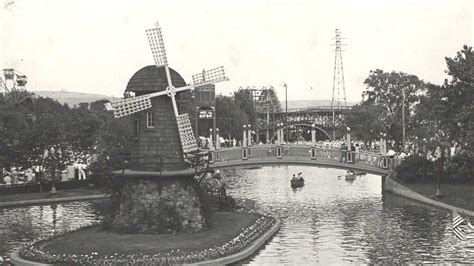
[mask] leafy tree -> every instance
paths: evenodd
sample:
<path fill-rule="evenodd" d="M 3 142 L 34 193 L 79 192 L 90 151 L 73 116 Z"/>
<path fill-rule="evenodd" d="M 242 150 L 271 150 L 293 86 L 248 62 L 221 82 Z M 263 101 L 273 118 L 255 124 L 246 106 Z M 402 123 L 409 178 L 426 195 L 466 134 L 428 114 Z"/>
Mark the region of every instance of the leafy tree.
<path fill-rule="evenodd" d="M 436 108 L 435 119 L 439 121 L 439 126 L 441 130 L 447 133 L 449 139 L 458 143 L 464 149 L 470 150 L 472 152 L 474 148 L 474 83 L 474 53 L 471 47 L 465 45 L 462 50 L 457 52 L 454 58 L 445 57 L 448 68 L 446 72 L 449 76 L 441 87 L 435 86 L 431 87 L 427 94 L 430 100 Z"/>
<path fill-rule="evenodd" d="M 368 87 L 363 93 L 363 98 L 362 105 L 369 106 L 371 105 L 379 111 L 378 118 L 383 126 L 383 131 L 387 134 L 387 138 L 393 139 L 399 144 L 402 139 L 402 108 L 403 98 L 405 98 L 405 122 L 407 135 L 411 133 L 418 125 L 414 124 L 411 118 L 415 110 L 415 106 L 419 102 L 420 96 L 426 89 L 425 83 L 416 76 L 401 72 L 385 72 L 382 70 L 378 69 L 374 71 L 371 71 L 369 76 L 363 83 Z"/>
<path fill-rule="evenodd" d="M 234 98 L 230 97 L 221 96 L 216 98 L 217 127 L 219 128 L 222 136 L 226 137 L 230 136 L 231 138 L 242 139 L 242 133 L 243 125 L 249 123 L 248 117 L 246 112 L 240 108 L 234 100 Z"/>
<path fill-rule="evenodd" d="M 380 136 L 379 134 L 384 131 L 384 126 L 379 118 L 379 114 L 383 112 L 383 107 L 379 105 L 369 104 L 359 104 L 352 107 L 352 111 L 345 117 L 345 125 L 351 128 L 352 135 L 357 139 L 361 140 L 367 143 L 379 138 Z"/>
<path fill-rule="evenodd" d="M 238 91 L 234 93 L 234 100 L 237 105 L 247 116 L 248 118 L 248 122 L 254 127 L 256 126 L 257 120 L 257 115 L 252 96 L 252 92 L 250 90 L 244 89 L 239 89 Z"/>

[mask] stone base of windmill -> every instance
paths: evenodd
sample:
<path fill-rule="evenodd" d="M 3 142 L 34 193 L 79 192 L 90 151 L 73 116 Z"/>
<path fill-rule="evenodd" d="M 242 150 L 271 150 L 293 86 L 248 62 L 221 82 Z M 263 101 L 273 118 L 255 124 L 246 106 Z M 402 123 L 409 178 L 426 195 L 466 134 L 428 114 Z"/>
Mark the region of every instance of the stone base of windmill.
<path fill-rule="evenodd" d="M 200 199 L 198 186 L 192 175 L 190 176 L 177 176 L 179 177 L 156 175 L 142 175 L 136 174 L 132 175 L 120 174 L 114 178 L 117 185 L 116 190 L 116 195 L 113 199 L 117 205 L 116 213 L 111 217 L 110 224 L 111 229 L 115 231 L 127 233 L 169 233 L 182 232 L 186 233 L 202 231 L 207 228 L 207 225 L 202 204 Z"/>

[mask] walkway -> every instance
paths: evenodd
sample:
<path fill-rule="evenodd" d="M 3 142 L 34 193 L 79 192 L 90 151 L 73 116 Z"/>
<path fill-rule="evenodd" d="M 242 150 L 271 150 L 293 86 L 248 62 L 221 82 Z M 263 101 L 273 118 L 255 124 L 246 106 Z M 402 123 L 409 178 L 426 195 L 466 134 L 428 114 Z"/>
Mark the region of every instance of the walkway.
<path fill-rule="evenodd" d="M 395 159 L 386 158 L 385 165 L 383 165 L 383 158 L 380 154 L 369 152 L 350 153 L 347 157 L 346 161 L 353 161 L 353 163 L 346 163 L 340 162 L 341 158 L 341 151 L 339 150 L 320 147 L 315 147 L 314 153 L 315 157 L 311 158 L 312 153 L 311 146 L 290 144 L 282 146 L 282 151 L 281 158 L 277 158 L 277 149 L 276 145 L 258 145 L 245 148 L 247 151 L 243 152 L 244 148 L 240 147 L 229 148 L 213 151 L 214 163 L 210 165 L 214 168 L 228 168 L 243 167 L 284 164 L 299 165 L 306 165 L 328 167 L 342 169 L 362 171 L 379 175 L 387 175 L 399 162 Z M 244 159 L 243 153 L 247 153 L 247 159 Z"/>

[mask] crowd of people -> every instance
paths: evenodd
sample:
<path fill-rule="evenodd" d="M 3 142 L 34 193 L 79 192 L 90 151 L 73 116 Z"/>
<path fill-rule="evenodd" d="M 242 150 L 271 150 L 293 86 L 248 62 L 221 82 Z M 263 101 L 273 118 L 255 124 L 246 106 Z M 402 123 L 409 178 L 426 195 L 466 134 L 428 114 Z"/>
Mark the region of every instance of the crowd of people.
<path fill-rule="evenodd" d="M 46 149 L 38 163 L 33 164 L 29 167 L 24 167 L 20 165 L 14 165 L 8 168 L 4 167 L 0 169 L 0 185 L 6 186 L 36 183 L 43 181 L 60 181 L 83 180 L 87 179 L 89 172 L 88 168 L 93 161 L 97 159 L 97 155 L 90 151 L 80 151 L 69 148 L 62 151 L 55 156 L 58 160 L 55 165 L 58 167 L 53 169 L 48 165 L 47 160 L 52 152 L 56 152 L 57 148 L 53 146 L 50 150 Z"/>

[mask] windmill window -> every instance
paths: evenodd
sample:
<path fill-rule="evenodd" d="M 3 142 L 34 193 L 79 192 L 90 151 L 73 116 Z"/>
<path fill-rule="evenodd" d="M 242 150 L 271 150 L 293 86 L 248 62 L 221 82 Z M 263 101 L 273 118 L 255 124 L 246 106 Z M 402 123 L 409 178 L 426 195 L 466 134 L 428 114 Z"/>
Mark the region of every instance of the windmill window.
<path fill-rule="evenodd" d="M 155 127 L 155 123 L 154 114 L 153 112 L 147 112 L 147 128 L 153 128 Z"/>

